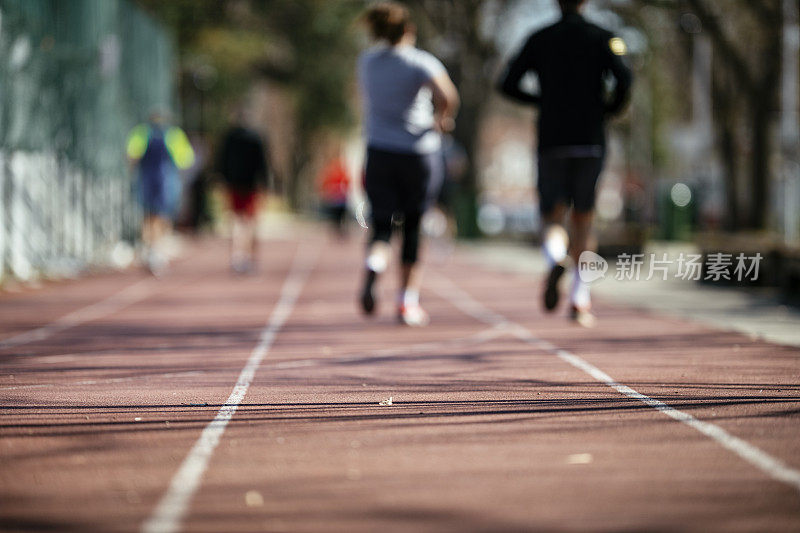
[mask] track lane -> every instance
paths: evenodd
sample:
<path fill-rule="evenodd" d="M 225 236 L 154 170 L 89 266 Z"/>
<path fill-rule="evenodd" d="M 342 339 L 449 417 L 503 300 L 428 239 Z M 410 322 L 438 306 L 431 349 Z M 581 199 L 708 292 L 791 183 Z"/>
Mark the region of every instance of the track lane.
<path fill-rule="evenodd" d="M 219 442 L 187 514 L 184 530 L 405 531 L 559 529 L 606 530 L 610 529 L 789 530 L 800 527 L 796 495 L 696 432 L 615 391 L 501 327 L 493 328 L 457 310 L 448 300 L 427 289 L 424 297 L 435 323 L 424 331 L 396 327 L 391 312 L 392 278 L 382 282 L 383 312 L 375 321 L 362 321 L 353 306 L 361 243 L 325 248 L 323 257 Z M 159 324 L 175 334 L 164 336 L 165 350 L 141 351 L 152 378 L 78 385 L 65 379 L 64 386 L 0 391 L 3 404 L 11 392 L 24 414 L 2 410 L 0 469 L 12 468 L 0 481 L 1 499 L 16 505 L 15 523 L 135 531 L 151 513 L 193 442 L 225 402 L 274 302 L 294 248 L 292 242 L 274 242 L 268 247 L 273 263 L 259 280 L 230 280 L 221 254 L 200 268 L 214 271 L 190 299 L 165 296 L 133 306 L 111 320 Z M 623 308 L 601 306 L 601 319 L 609 329 L 589 332 L 572 328 L 563 318 L 539 314 L 536 283 L 477 269 L 458 260 L 434 270 L 426 285 L 434 290 L 438 269 L 474 296 L 482 305 L 517 322 L 553 344 L 566 347 L 626 384 L 705 419 L 711 411 L 729 410 L 730 419 L 714 420 L 731 432 L 790 462 L 795 458 L 792 415 L 771 410 L 788 406 L 796 395 L 790 391 L 759 393 L 751 388 L 771 382 L 792 385 L 792 351 L 727 336 L 680 321 L 667 321 Z M 188 368 L 202 373 L 157 378 L 155 373 Z M 119 365 L 130 365 L 131 354 L 121 342 Z M 653 355 L 641 356 L 642 339 L 652 338 Z M 102 354 L 107 357 L 115 350 L 104 336 Z M 73 331 L 90 337 L 97 330 L 81 327 Z M 394 406 L 379 406 L 378 401 L 392 395 Z M 785 403 L 758 400 L 781 395 Z"/>
<path fill-rule="evenodd" d="M 37 356 L 24 358 L 30 369 L 17 378 L 46 369 L 49 387 L 0 391 L 0 529 L 38 529 L 48 525 L 85 530 L 136 530 L 151 510 L 198 433 L 228 396 L 230 386 L 258 338 L 258 329 L 276 301 L 276 288 L 263 280 L 285 275 L 290 262 L 284 255 L 267 257 L 261 275 L 251 278 L 232 279 L 227 270 L 225 244 L 218 242 L 205 242 L 190 251 L 195 257 L 161 282 L 159 293 L 100 321 L 90 322 L 31 346 L 51 355 L 66 348 L 77 355 L 76 361 L 65 361 L 55 369 L 37 365 Z M 174 286 L 187 280 L 203 279 L 203 283 Z M 295 244 L 285 242 L 283 251 L 290 254 Z M 6 376 L 13 361 L 1 367 Z M 80 384 L 87 376 L 98 378 Z"/>
<path fill-rule="evenodd" d="M 392 326 L 385 314 L 376 322 L 359 322 L 354 314 L 341 314 L 341 303 L 354 295 L 356 283 L 340 284 L 359 264 L 339 253 L 311 277 L 307 294 L 298 301 L 296 312 L 273 347 L 272 357 L 284 363 L 262 366 L 246 401 L 230 424 L 186 519 L 187 531 L 212 531 L 218 528 L 315 531 L 506 529 L 613 529 L 784 530 L 800 524 L 795 508 L 796 493 L 774 482 L 694 430 L 678 425 L 644 404 L 626 397 L 514 335 L 490 336 L 476 343 L 443 343 L 428 353 L 416 353 L 408 336 L 421 343 L 429 334 L 443 341 L 486 328 L 473 318 L 454 312 L 453 304 L 426 291 L 426 304 L 436 319 L 431 328 L 410 334 Z M 353 357 L 346 352 L 355 345 L 359 350 L 399 348 L 385 358 Z M 521 300 L 524 292 L 492 279 L 493 294 L 513 290 Z M 535 316 L 544 332 L 564 320 Z M 593 457 L 590 464 L 573 463 L 587 453 Z M 257 493 L 256 505 L 247 505 L 247 493 Z M 392 395 L 392 408 L 377 404 Z M 463 272 L 474 283 L 476 272 Z"/>

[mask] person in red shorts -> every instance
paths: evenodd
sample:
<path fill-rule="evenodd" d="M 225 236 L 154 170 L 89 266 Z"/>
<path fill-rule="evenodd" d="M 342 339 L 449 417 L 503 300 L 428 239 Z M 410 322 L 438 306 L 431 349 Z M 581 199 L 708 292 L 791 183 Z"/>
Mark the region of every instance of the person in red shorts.
<path fill-rule="evenodd" d="M 332 157 L 327 162 L 320 173 L 319 184 L 319 194 L 325 216 L 330 223 L 333 234 L 338 238 L 344 238 L 346 234 L 345 220 L 347 211 L 347 201 L 350 184 L 350 180 L 345 163 L 340 154 L 340 148 L 337 146 Z"/>
<path fill-rule="evenodd" d="M 261 190 L 266 188 L 268 167 L 267 156 L 268 152 L 261 136 L 246 125 L 246 115 L 241 111 L 237 116 L 235 123 L 223 137 L 220 146 L 218 168 L 229 191 L 231 207 L 234 215 L 231 243 L 231 268 L 234 273 L 245 274 L 254 270 L 257 257 L 257 241 L 256 218 Z"/>

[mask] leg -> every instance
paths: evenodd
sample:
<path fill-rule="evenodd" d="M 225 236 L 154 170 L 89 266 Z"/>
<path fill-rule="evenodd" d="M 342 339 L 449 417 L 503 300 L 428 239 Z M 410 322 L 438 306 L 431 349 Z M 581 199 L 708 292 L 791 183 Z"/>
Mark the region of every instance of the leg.
<path fill-rule="evenodd" d="M 150 217 L 149 226 L 149 237 L 150 241 L 149 246 L 150 248 L 148 260 L 148 268 L 154 275 L 159 276 L 164 273 L 168 266 L 168 259 L 164 250 L 164 238 L 169 228 L 169 220 L 165 217 L 161 215 L 154 215 Z"/>
<path fill-rule="evenodd" d="M 593 218 L 593 211 L 582 212 L 573 210 L 570 217 L 570 238 L 569 255 L 577 266 L 581 252 L 592 250 L 595 248 L 591 234 Z"/>
<path fill-rule="evenodd" d="M 569 244 L 569 239 L 568 234 L 564 226 L 564 221 L 567 210 L 567 206 L 563 203 L 559 202 L 546 214 L 542 216 L 544 223 L 542 238 L 543 249 L 547 263 L 550 268 L 558 264 L 561 264 L 567 255 Z"/>
<path fill-rule="evenodd" d="M 401 256 L 400 289 L 398 295 L 398 317 L 401 322 L 410 326 L 424 326 L 428 324 L 429 317 L 419 304 L 419 297 L 421 285 L 421 269 L 418 261 L 421 234 L 421 219 L 425 210 L 435 198 L 432 189 L 438 194 L 439 178 L 441 167 L 441 157 L 439 153 L 426 156 L 409 157 L 403 173 L 402 202 L 404 215 L 402 251 Z"/>
<path fill-rule="evenodd" d="M 418 259 L 420 243 L 420 227 L 421 213 L 407 214 L 403 227 L 403 239 L 401 259 L 402 268 L 401 269 L 400 288 L 401 292 L 405 292 L 414 291 L 418 296 L 421 283 L 421 275 L 418 268 Z"/>
<path fill-rule="evenodd" d="M 364 281 L 360 295 L 360 302 L 363 312 L 369 315 L 374 312 L 375 306 L 374 286 L 379 275 L 387 268 L 391 250 L 389 243 L 392 232 L 392 217 L 397 207 L 397 195 L 394 185 L 394 173 L 396 165 L 393 154 L 369 149 L 367 153 L 367 159 L 365 171 L 365 188 L 371 207 L 371 233 L 367 247 L 367 255 L 365 263 Z"/>
<path fill-rule="evenodd" d="M 154 231 L 154 216 L 150 214 L 145 214 L 142 223 L 142 242 L 148 252 L 151 247 L 152 247 Z"/>
<path fill-rule="evenodd" d="M 239 272 L 241 263 L 243 259 L 241 249 L 242 222 L 239 214 L 234 212 L 232 217 L 230 246 L 230 259 L 232 271 Z"/>
<path fill-rule="evenodd" d="M 154 246 L 158 246 L 160 242 L 163 246 L 163 239 L 169 234 L 170 228 L 170 220 L 166 216 L 161 215 L 153 217 L 154 227 L 154 233 L 153 237 L 154 241 Z"/>
<path fill-rule="evenodd" d="M 576 322 L 585 327 L 592 327 L 595 321 L 590 311 L 591 307 L 591 301 L 589 285 L 580 279 L 580 274 L 578 268 L 580 255 L 585 251 L 595 249 L 591 233 L 592 227 L 596 185 L 602 166 L 602 158 L 598 157 L 574 158 L 572 165 L 571 195 L 574 202 L 574 206 L 570 219 L 571 244 L 569 253 L 576 267 L 570 294 L 571 316 Z"/>
<path fill-rule="evenodd" d="M 254 266 L 257 260 L 258 254 L 258 243 L 257 220 L 255 216 L 249 216 L 247 219 L 249 242 L 250 263 Z"/>
<path fill-rule="evenodd" d="M 548 269 L 543 296 L 544 307 L 546 311 L 552 311 L 557 307 L 560 297 L 558 286 L 566 268 L 565 264 L 569 243 L 568 235 L 564 227 L 564 220 L 569 204 L 566 185 L 567 181 L 567 166 L 564 158 L 554 157 L 539 153 L 538 164 L 539 173 L 537 187 L 539 193 L 540 209 L 543 222 L 542 243 L 542 248 Z"/>
<path fill-rule="evenodd" d="M 421 285 L 421 269 L 418 259 L 420 243 L 420 224 L 422 213 L 406 213 L 403 230 L 403 239 L 400 276 L 400 290 L 398 294 L 398 317 L 400 321 L 410 326 L 424 326 L 428 324 L 429 317 L 419 304 L 419 297 Z"/>
<path fill-rule="evenodd" d="M 374 312 L 376 301 L 374 293 L 374 287 L 378 277 L 387 267 L 391 250 L 389 242 L 391 237 L 392 229 L 391 217 L 387 220 L 384 216 L 380 220 L 373 217 L 372 226 L 372 234 L 368 248 L 363 286 L 360 299 L 363 312 L 368 315 Z"/>
<path fill-rule="evenodd" d="M 585 251 L 594 248 L 591 237 L 591 228 L 593 216 L 593 211 L 581 211 L 573 210 L 571 217 L 571 237 L 570 256 L 576 266 L 573 275 L 572 286 L 570 292 L 570 315 L 573 320 L 584 327 L 594 327 L 595 319 L 591 312 L 591 301 L 589 285 L 581 280 L 578 268 L 580 255 Z"/>

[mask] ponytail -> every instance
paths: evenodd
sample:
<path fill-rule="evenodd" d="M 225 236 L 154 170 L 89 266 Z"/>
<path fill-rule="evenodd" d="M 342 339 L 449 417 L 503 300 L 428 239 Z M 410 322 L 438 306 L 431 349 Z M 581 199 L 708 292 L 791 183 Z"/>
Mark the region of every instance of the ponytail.
<path fill-rule="evenodd" d="M 391 1 L 385 1 L 376 4 L 368 8 L 364 16 L 366 22 L 372 35 L 376 39 L 381 39 L 386 40 L 392 45 L 396 45 L 407 31 L 410 25 L 410 17 L 408 9 L 403 5 L 397 2 Z"/>

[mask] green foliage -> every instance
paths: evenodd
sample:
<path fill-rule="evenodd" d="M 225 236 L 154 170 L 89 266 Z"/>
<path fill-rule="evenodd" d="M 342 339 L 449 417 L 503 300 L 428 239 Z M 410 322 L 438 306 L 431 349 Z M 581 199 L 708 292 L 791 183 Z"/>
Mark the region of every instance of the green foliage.
<path fill-rule="evenodd" d="M 298 122 L 301 132 L 310 132 L 322 128 L 342 129 L 351 126 L 353 121 L 349 103 L 353 81 L 354 63 L 358 48 L 353 22 L 363 7 L 362 2 L 315 0 L 275 0 L 260 5 L 265 19 L 269 22 L 271 30 L 279 34 L 293 52 L 293 61 L 290 83 L 295 91 L 297 102 Z"/>
<path fill-rule="evenodd" d="M 352 83 L 354 61 L 357 51 L 353 21 L 363 6 L 362 2 L 351 1 L 301 0 L 203 0 L 135 0 L 172 28 L 177 36 L 185 82 L 197 86 L 197 77 L 207 75 L 214 78 L 204 90 L 212 108 L 205 113 L 224 117 L 223 108 L 239 99 L 256 77 L 263 76 L 281 82 L 294 95 L 298 132 L 307 139 L 320 129 L 342 129 L 352 125 L 353 119 L 349 105 Z"/>

